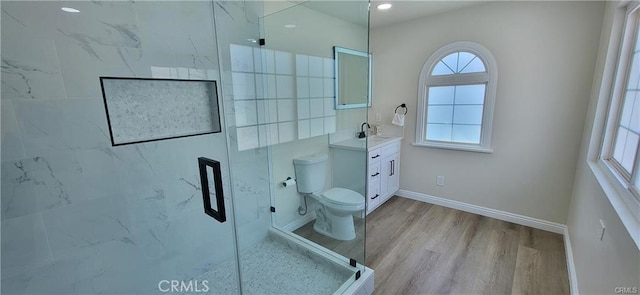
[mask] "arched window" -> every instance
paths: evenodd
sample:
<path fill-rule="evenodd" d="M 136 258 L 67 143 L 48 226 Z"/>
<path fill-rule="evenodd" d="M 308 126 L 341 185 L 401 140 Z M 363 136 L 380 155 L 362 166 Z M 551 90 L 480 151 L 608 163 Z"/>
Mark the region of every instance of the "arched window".
<path fill-rule="evenodd" d="M 483 152 L 491 152 L 490 140 L 497 79 L 497 66 L 491 53 L 481 45 L 471 42 L 462 41 L 445 45 L 430 56 L 423 66 L 420 76 L 418 95 L 418 113 L 415 145 L 421 146 L 454 149 Z"/>

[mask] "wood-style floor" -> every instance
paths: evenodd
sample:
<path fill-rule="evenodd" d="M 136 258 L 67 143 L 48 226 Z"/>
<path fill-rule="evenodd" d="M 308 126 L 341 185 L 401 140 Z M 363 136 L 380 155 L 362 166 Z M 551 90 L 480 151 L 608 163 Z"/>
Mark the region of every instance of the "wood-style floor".
<path fill-rule="evenodd" d="M 570 294 L 563 240 L 561 235 L 452 209 L 394 196 L 382 206 L 367 216 L 366 247 L 366 265 L 375 270 L 375 294 Z M 357 257 L 362 241 L 345 242 L 333 240 L 313 232 L 312 225 L 308 224 L 294 232 L 348 257 Z M 357 239 L 363 237 L 360 232 Z"/>

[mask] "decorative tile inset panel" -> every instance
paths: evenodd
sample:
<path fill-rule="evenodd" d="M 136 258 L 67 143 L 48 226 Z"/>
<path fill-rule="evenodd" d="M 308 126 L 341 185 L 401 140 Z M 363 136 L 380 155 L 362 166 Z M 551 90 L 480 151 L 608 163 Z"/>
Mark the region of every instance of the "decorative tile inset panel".
<path fill-rule="evenodd" d="M 231 43 L 230 52 L 232 63 L 231 67 L 233 98 L 247 103 L 256 101 L 257 123 L 249 119 L 248 113 L 236 103 L 235 118 L 236 126 L 248 127 L 253 125 L 257 127 L 258 139 L 257 146 L 262 147 L 326 134 L 335 132 L 334 85 L 334 74 L 333 59 L 245 46 Z M 251 133 L 248 129 L 239 132 L 238 141 L 248 141 L 237 144 L 240 151 L 256 147 L 254 135 L 240 136 Z"/>
<path fill-rule="evenodd" d="M 113 78 L 101 77 L 105 105 L 107 112 L 112 143 L 114 146 L 118 145 L 205 134 L 221 132 L 217 94 L 216 81 L 196 80 L 140 79 L 130 78 Z"/>
<path fill-rule="evenodd" d="M 296 136 L 295 138 L 294 123 L 292 122 L 285 122 L 283 123 L 279 123 L 278 125 L 279 139 L 279 143 L 289 142 L 295 140 Z"/>
<path fill-rule="evenodd" d="M 238 73 L 232 72 L 233 89 L 233 96 L 235 100 L 242 99 L 256 99 L 255 88 L 255 78 L 253 74 L 247 73 Z"/>
<path fill-rule="evenodd" d="M 276 73 L 278 74 L 289 75 L 293 75 L 293 54 L 288 52 L 276 51 L 275 52 L 275 59 Z"/>
<path fill-rule="evenodd" d="M 276 98 L 276 75 L 270 75 L 256 74 L 256 95 L 258 99 L 265 99 Z"/>
<path fill-rule="evenodd" d="M 310 120 L 302 120 L 298 121 L 298 139 L 305 139 L 310 137 Z"/>

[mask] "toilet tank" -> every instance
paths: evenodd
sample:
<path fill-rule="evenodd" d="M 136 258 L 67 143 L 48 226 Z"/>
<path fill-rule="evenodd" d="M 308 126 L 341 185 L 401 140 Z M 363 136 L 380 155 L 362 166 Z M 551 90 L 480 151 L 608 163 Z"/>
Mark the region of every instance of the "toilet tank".
<path fill-rule="evenodd" d="M 296 158 L 293 160 L 298 192 L 303 193 L 315 193 L 320 192 L 324 189 L 328 157 L 327 154 L 319 153 Z"/>

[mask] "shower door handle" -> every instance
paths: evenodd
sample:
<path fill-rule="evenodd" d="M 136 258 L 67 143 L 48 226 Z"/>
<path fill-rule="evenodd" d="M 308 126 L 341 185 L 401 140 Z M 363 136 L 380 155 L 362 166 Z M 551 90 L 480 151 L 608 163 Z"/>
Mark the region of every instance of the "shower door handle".
<path fill-rule="evenodd" d="M 226 217 L 224 201 L 224 196 L 222 184 L 222 178 L 220 166 L 220 162 L 204 157 L 199 157 L 198 159 L 200 176 L 204 207 L 204 212 L 221 223 L 226 222 Z M 212 178 L 213 182 L 212 182 L 215 194 L 217 210 L 212 208 L 211 197 L 211 192 L 209 184 L 209 171 L 213 172 Z"/>

